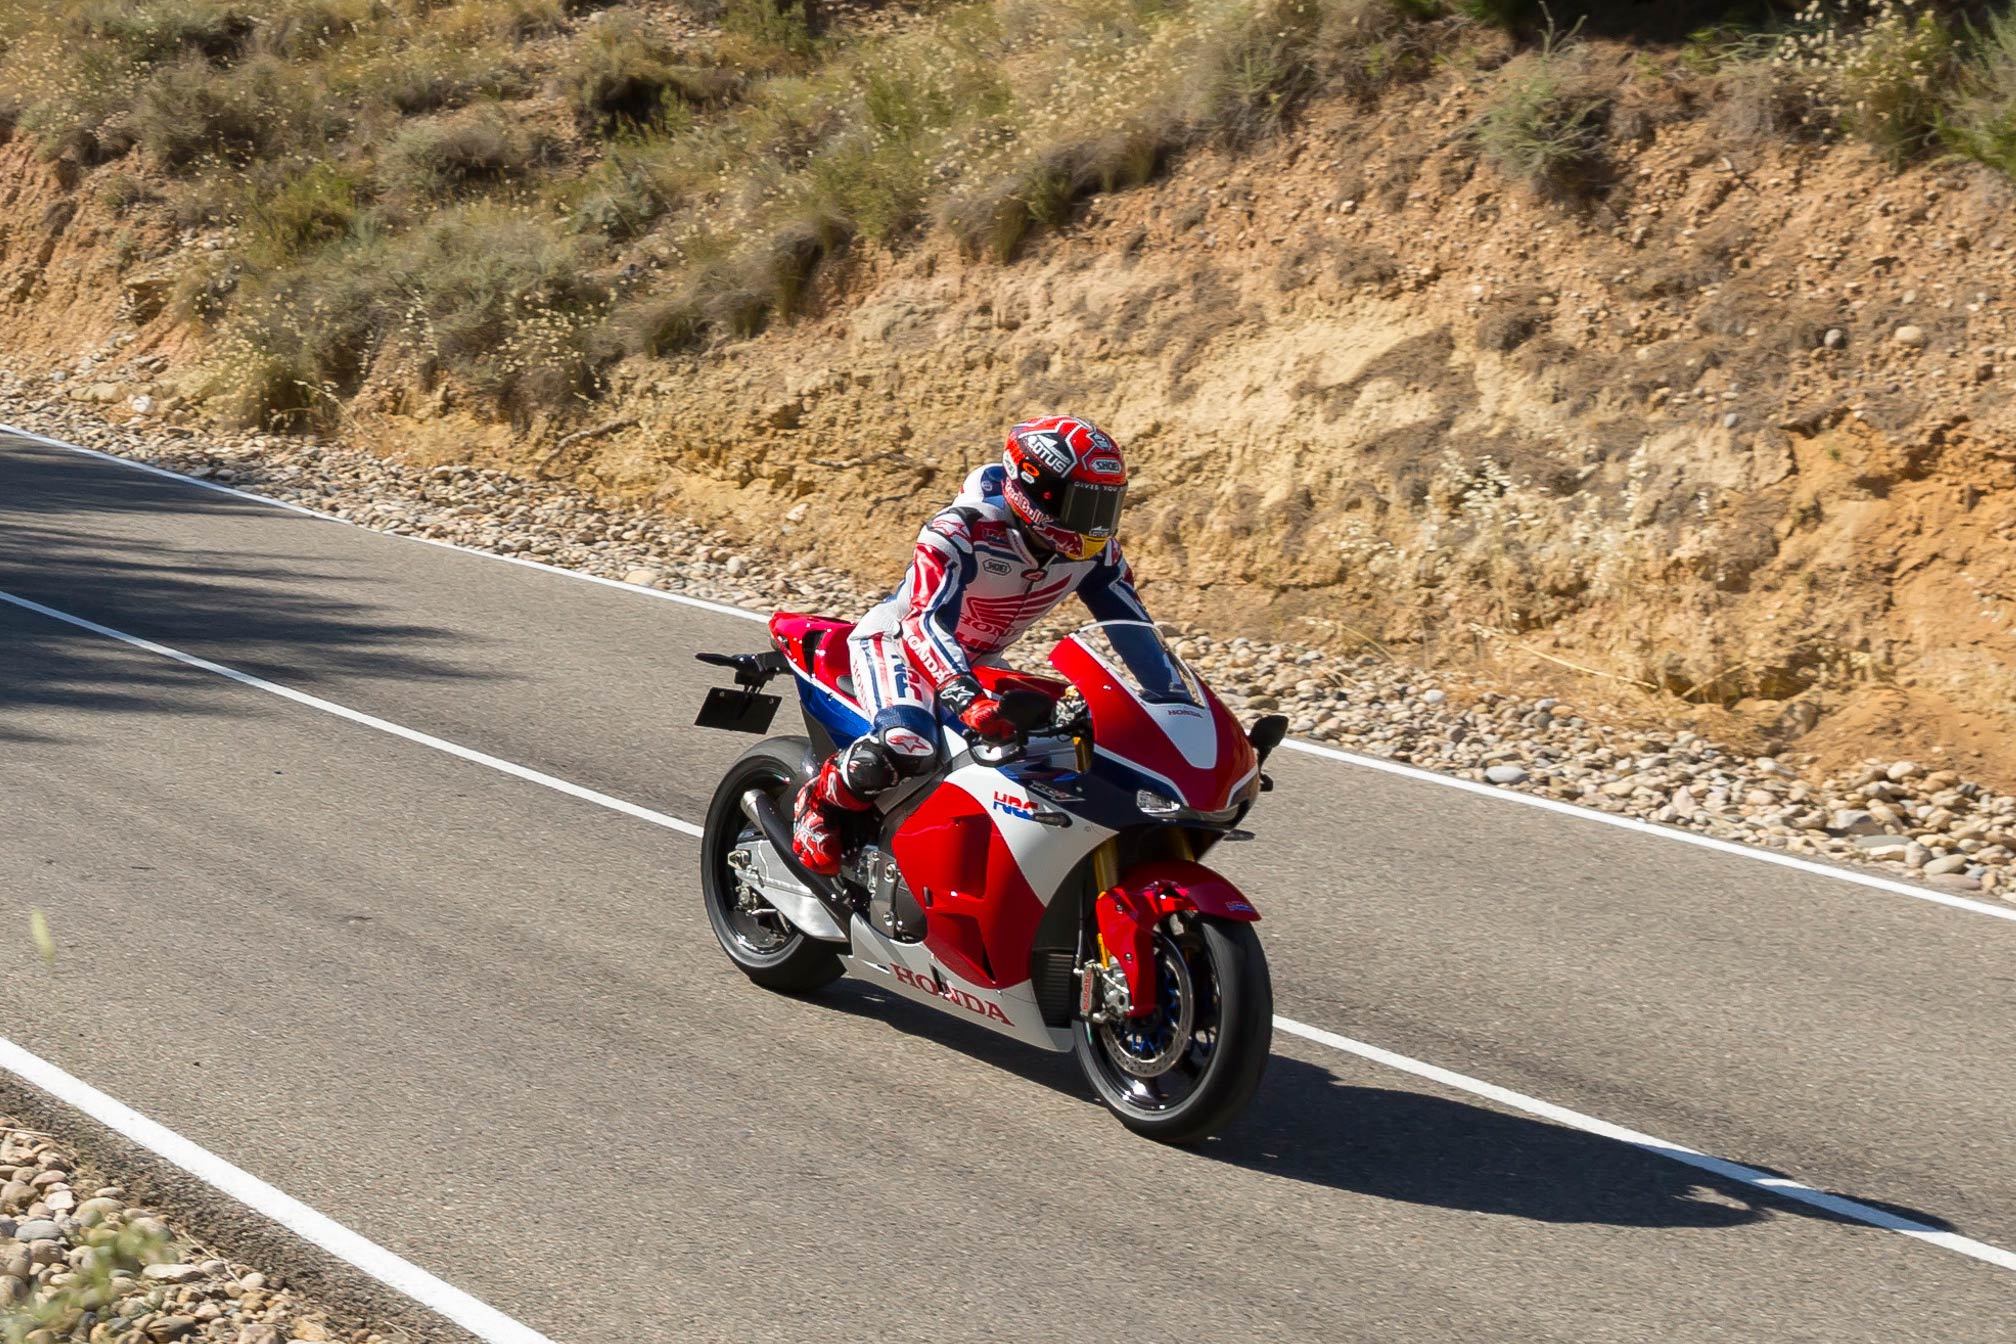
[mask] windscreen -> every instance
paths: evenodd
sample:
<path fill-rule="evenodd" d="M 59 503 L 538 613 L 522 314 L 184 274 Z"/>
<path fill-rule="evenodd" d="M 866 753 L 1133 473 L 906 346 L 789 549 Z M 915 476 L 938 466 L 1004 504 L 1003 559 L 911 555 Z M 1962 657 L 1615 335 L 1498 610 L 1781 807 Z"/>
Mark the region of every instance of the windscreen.
<path fill-rule="evenodd" d="M 1202 689 L 1195 675 L 1175 653 L 1155 626 L 1142 622 L 1109 622 L 1084 625 L 1071 636 L 1116 674 L 1147 704 L 1186 704 L 1202 708 L 1205 703 Z"/>

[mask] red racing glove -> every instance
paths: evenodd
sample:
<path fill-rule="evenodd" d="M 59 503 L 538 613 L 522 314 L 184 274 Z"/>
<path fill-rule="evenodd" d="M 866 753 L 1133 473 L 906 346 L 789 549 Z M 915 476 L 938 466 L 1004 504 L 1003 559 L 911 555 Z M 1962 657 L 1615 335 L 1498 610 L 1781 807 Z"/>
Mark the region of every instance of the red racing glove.
<path fill-rule="evenodd" d="M 1008 741 L 1016 737 L 1018 729 L 1002 715 L 1000 701 L 982 691 L 974 677 L 962 675 L 938 689 L 939 698 L 973 734 L 991 741 Z"/>

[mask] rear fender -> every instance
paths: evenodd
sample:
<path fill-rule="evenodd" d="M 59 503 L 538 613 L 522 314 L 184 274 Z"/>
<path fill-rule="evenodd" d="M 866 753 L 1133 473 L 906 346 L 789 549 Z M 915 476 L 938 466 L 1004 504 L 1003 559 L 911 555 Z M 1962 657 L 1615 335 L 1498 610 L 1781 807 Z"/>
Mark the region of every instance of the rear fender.
<path fill-rule="evenodd" d="M 1188 912 L 1245 922 L 1259 921 L 1259 913 L 1232 882 L 1203 865 L 1187 861 L 1169 860 L 1141 864 L 1128 871 L 1114 888 L 1102 894 L 1095 903 L 1095 923 L 1106 953 L 1116 959 L 1127 982 L 1132 1008 L 1130 1016 L 1143 1016 L 1155 1008 L 1156 991 L 1153 929 L 1168 914 Z"/>

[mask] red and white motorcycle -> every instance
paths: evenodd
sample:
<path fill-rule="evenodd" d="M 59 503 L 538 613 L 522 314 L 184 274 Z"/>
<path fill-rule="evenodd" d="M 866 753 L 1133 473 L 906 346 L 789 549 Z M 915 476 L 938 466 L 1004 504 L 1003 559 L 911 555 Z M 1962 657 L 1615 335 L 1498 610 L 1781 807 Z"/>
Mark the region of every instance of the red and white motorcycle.
<path fill-rule="evenodd" d="M 1279 715 L 1260 720 L 1249 735 L 1151 625 L 1126 621 L 1087 625 L 1059 642 L 1049 657 L 1059 679 L 977 667 L 976 674 L 1020 732 L 1009 744 L 973 744 L 946 730 L 942 769 L 881 796 L 872 810 L 847 817 L 842 872 L 831 880 L 806 871 L 791 854 L 789 813 L 797 790 L 829 752 L 868 728 L 847 676 L 849 623 L 783 612 L 769 622 L 774 649 L 758 654 L 700 654 L 703 661 L 735 669 L 738 687 L 711 690 L 699 724 L 764 734 L 780 701 L 760 689 L 775 674 L 794 676 L 809 736 L 770 737 L 743 753 L 718 784 L 705 823 L 702 880 L 708 915 L 724 951 L 753 982 L 782 992 L 805 993 L 847 973 L 1047 1050 L 1074 1052 L 1098 1096 L 1128 1128 L 1165 1142 L 1193 1142 L 1221 1129 L 1251 1100 L 1267 1060 L 1272 1028 L 1272 989 L 1251 902 L 1199 859 L 1237 828 L 1267 781 L 1260 768 L 1287 726 Z"/>

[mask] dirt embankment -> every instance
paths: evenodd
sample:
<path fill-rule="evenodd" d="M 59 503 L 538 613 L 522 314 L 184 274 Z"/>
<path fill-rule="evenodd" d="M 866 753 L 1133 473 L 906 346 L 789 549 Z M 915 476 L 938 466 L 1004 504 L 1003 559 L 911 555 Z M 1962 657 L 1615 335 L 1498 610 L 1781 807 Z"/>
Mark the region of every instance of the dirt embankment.
<path fill-rule="evenodd" d="M 392 368 L 375 373 L 347 415 L 350 435 L 388 451 L 526 469 L 664 505 L 777 554 L 814 549 L 866 577 L 894 575 L 917 520 L 1024 414 L 1065 405 L 1098 418 L 1131 446 L 1139 475 L 1128 544 L 1157 610 L 1240 633 L 1337 646 L 1376 644 L 1405 659 L 1558 686 L 1589 675 L 1645 710 L 1832 760 L 1869 751 L 1924 755 L 1991 778 L 2016 779 L 2016 570 L 2008 540 L 2016 522 L 2016 216 L 2007 182 L 1968 165 L 1889 172 L 1860 148 L 1738 137 L 1680 86 L 1597 48 L 1621 70 L 1604 194 L 1589 206 L 1542 201 L 1483 165 L 1464 134 L 1484 103 L 1475 72 L 1449 71 L 1365 107 L 1323 103 L 1281 141 L 1236 158 L 1196 154 L 1155 185 L 1095 200 L 1082 223 L 1003 266 L 930 243 L 898 257 L 864 251 L 821 272 L 808 318 L 698 355 L 619 364 L 608 399 L 572 423 L 499 424 Z M 174 417 L 196 386 L 203 339 L 165 305 L 172 279 L 200 260 L 206 239 L 137 229 L 74 172 L 66 182 L 20 142 L 1 148 L 0 343 L 20 365 L 65 369 L 72 396 Z M 78 375 L 78 358 L 123 331 L 135 342 Z"/>

